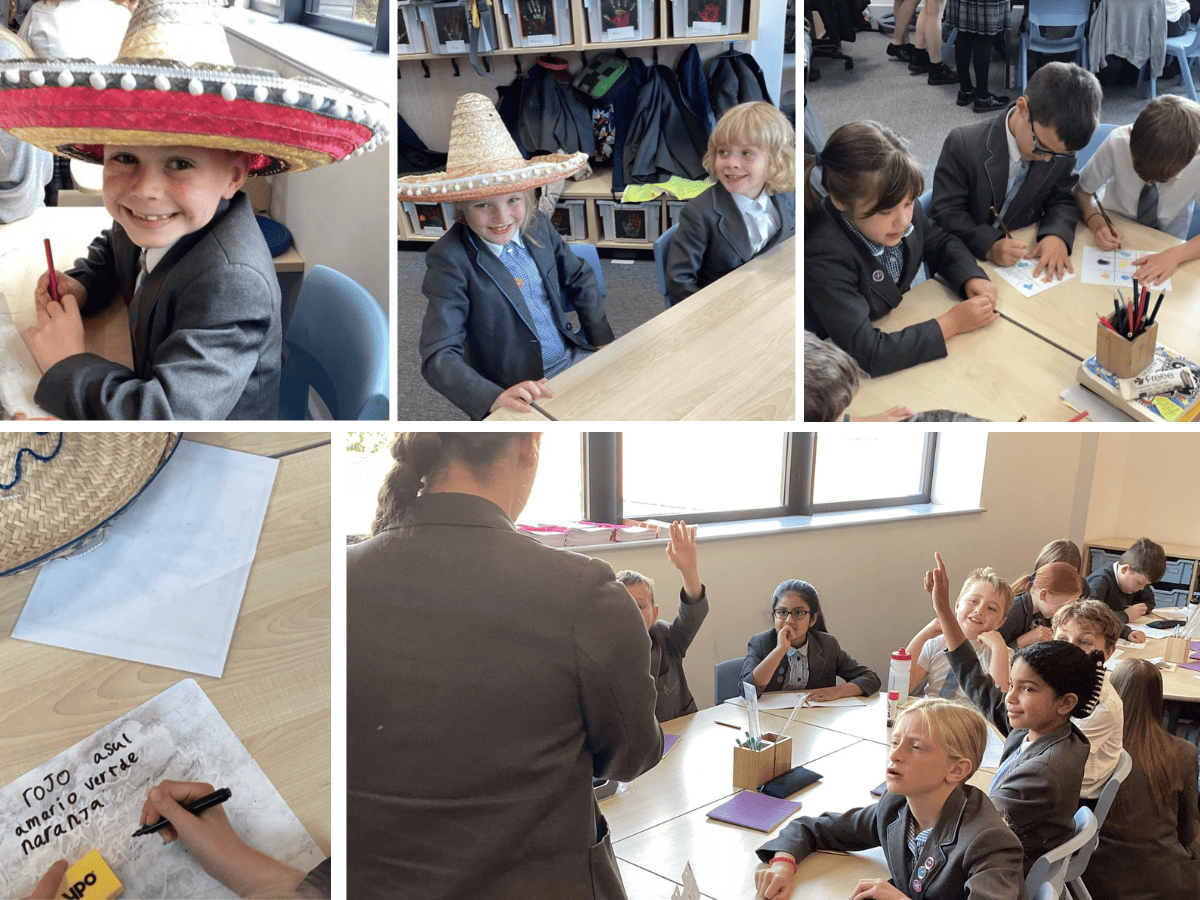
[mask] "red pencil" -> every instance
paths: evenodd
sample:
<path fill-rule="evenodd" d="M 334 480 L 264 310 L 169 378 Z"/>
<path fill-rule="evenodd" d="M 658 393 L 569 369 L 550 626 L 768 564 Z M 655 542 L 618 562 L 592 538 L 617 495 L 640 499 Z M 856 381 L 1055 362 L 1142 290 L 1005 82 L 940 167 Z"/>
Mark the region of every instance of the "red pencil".
<path fill-rule="evenodd" d="M 48 267 L 49 279 L 49 286 L 52 299 L 57 302 L 61 302 L 57 286 L 55 269 L 52 254 L 50 240 L 46 237 L 44 244 Z"/>
<path fill-rule="evenodd" d="M 1085 418 L 1089 415 L 1089 412 L 1085 410 L 1069 420 L 1071 423 L 1078 422 Z"/>
<path fill-rule="evenodd" d="M 1098 312 L 1096 314 L 1100 322 L 1112 331 L 1119 334 L 1116 329 L 1110 321 L 1102 316 Z"/>

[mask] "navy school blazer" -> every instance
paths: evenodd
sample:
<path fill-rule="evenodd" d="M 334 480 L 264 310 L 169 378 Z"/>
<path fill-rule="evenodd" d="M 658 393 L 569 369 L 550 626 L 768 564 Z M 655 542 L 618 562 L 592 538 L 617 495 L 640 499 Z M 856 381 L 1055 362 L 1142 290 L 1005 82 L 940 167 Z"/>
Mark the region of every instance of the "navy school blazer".
<path fill-rule="evenodd" d="M 1078 808 L 1084 770 L 1090 750 L 1089 741 L 1073 723 L 1068 722 L 1033 741 L 1009 771 L 1001 785 L 991 797 L 1024 847 L 1026 873 L 1039 856 L 1069 839 L 1074 833 L 1074 815 Z M 979 709 L 1007 738 L 1001 757 L 1001 766 L 1027 737 L 1027 729 L 1012 730 L 1006 711 L 1005 694 L 981 668 L 977 657 L 969 642 L 965 642 L 953 651 L 945 651 L 962 687 Z"/>
<path fill-rule="evenodd" d="M 946 356 L 946 346 L 939 324 L 933 319 L 887 334 L 871 324 L 897 307 L 919 271 L 922 262 L 927 264 L 930 276 L 938 275 L 962 296 L 967 279 L 986 276 L 964 244 L 925 216 L 919 204 L 914 204 L 913 232 L 902 240 L 905 248 L 904 266 L 899 283 L 893 281 L 876 258 L 857 237 L 852 235 L 827 196 L 816 222 L 805 233 L 804 302 L 804 327 L 821 338 L 830 338 L 872 376 L 882 375 Z"/>
<path fill-rule="evenodd" d="M 944 900 L 1026 900 L 1027 896 L 1022 869 L 1020 844 L 986 794 L 970 784 L 961 784 L 948 796 L 911 872 L 905 864 L 907 802 L 904 796 L 885 793 L 876 804 L 842 813 L 827 813 L 817 818 L 801 817 L 794 820 L 778 836 L 755 851 L 763 862 L 768 862 L 779 851 L 791 853 L 799 860 L 816 851 L 856 851 L 882 846 L 893 884 L 908 898 L 933 897 Z"/>
<path fill-rule="evenodd" d="M 1004 236 L 989 208 L 1002 209 L 1007 189 L 1009 160 L 1005 120 L 1014 105 L 1010 105 L 992 120 L 955 128 L 946 137 L 935 172 L 930 214 L 939 225 L 962 240 L 978 259 L 984 259 L 991 246 Z M 1040 221 L 1037 232 L 1038 240 L 1050 234 L 1060 237 L 1071 252 L 1079 210 L 1073 192 L 1078 180 L 1073 153 L 1069 158 L 1031 162 L 1027 176 L 1004 215 L 1005 223 L 1011 231 Z"/>
<path fill-rule="evenodd" d="M 533 321 L 516 281 L 501 261 L 476 238 L 465 224 L 457 223 L 426 252 L 427 271 L 421 289 L 428 301 L 419 343 L 423 375 L 430 384 L 473 419 L 483 419 L 498 394 L 516 383 L 543 378 L 541 351 Z M 557 328 L 568 348 L 573 346 L 588 350 L 615 339 L 604 310 L 604 297 L 589 266 L 576 257 L 545 216 L 538 216 L 524 242 L 540 272 Z M 578 313 L 582 333 L 576 332 L 567 319 L 564 305 L 569 301 Z"/>
<path fill-rule="evenodd" d="M 838 676 L 847 682 L 853 682 L 861 688 L 864 696 L 870 696 L 880 689 L 880 679 L 871 669 L 859 663 L 842 649 L 833 635 L 810 628 L 807 635 L 809 668 L 808 688 L 834 687 Z M 776 630 L 769 629 L 753 636 L 748 643 L 747 651 L 739 678 L 740 682 L 752 682 L 752 672 L 762 660 L 771 653 L 777 642 Z M 786 655 L 765 689 L 757 689 L 759 697 L 766 691 L 783 691 L 789 664 Z"/>

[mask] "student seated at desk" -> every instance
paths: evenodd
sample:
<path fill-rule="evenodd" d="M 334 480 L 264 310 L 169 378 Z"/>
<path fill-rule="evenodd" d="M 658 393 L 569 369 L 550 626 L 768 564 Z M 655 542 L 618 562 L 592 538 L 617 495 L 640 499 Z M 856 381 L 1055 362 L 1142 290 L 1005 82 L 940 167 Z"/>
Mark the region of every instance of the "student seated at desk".
<path fill-rule="evenodd" d="M 699 577 L 695 525 L 689 528 L 684 520 L 671 522 L 669 540 L 666 551 L 668 557 L 681 574 L 683 582 L 679 597 L 679 612 L 671 624 L 658 619 L 659 607 L 654 600 L 654 582 L 637 571 L 625 570 L 616 573 L 616 580 L 624 585 L 637 605 L 651 640 L 650 672 L 654 678 L 657 694 L 655 717 L 661 722 L 696 712 L 697 706 L 688 685 L 683 668 L 683 658 L 709 611 L 706 589 Z"/>
<path fill-rule="evenodd" d="M 880 687 L 879 677 L 840 648 L 838 641 L 827 631 L 816 589 L 803 580 L 788 580 L 777 587 L 770 603 L 775 628 L 755 635 L 749 641 L 739 681 L 754 684 L 759 697 L 766 691 L 809 691 L 809 698 L 816 701 L 874 694 Z M 838 676 L 846 683 L 836 685 Z"/>
<path fill-rule="evenodd" d="M 1056 612 L 1067 604 L 1079 599 L 1086 592 L 1085 583 L 1077 568 L 1066 562 L 1039 562 L 1033 573 L 1018 580 L 1013 586 L 1014 600 L 1005 620 L 998 630 L 1005 643 L 1013 650 L 1054 637 L 1049 625 Z"/>
<path fill-rule="evenodd" d="M 1124 705 L 1124 746 L 1133 760 L 1133 768 L 1118 792 L 1099 836 L 1099 842 L 1084 874 L 1084 882 L 1094 900 L 1154 900 L 1200 896 L 1200 849 L 1196 842 L 1200 827 L 1197 786 L 1198 773 L 1196 747 L 1168 733 L 1163 726 L 1163 686 L 1161 672 L 1148 660 L 1126 659 L 1116 664 L 1111 675 L 1112 684 Z"/>
<path fill-rule="evenodd" d="M 914 702 L 900 713 L 893 729 L 885 779 L 887 791 L 876 804 L 846 812 L 796 818 L 779 835 L 756 850 L 760 859 L 771 866 L 754 874 L 759 898 L 786 900 L 792 896 L 797 862 L 815 851 L 855 851 L 881 847 L 892 879 L 860 881 L 852 900 L 901 900 L 917 896 L 933 900 L 1026 900 L 1021 845 L 987 795 L 966 781 L 977 771 L 987 745 L 987 725 L 975 710 L 937 697 Z"/>
<path fill-rule="evenodd" d="M 1139 281 L 1153 286 L 1170 277 L 1180 264 L 1200 257 L 1200 236 L 1187 240 L 1193 205 L 1200 197 L 1200 106 L 1186 98 L 1168 93 L 1155 98 L 1142 109 L 1132 126 L 1121 126 L 1111 132 L 1081 172 L 1075 192 L 1080 218 L 1095 235 L 1096 246 L 1104 251 L 1119 248 L 1124 238 L 1120 230 L 1092 202 L 1102 192 L 1104 212 L 1117 212 L 1144 225 L 1169 233 L 1187 242 L 1158 253 L 1143 255 L 1134 261 Z"/>
<path fill-rule="evenodd" d="M 1106 671 L 1098 702 L 1090 714 L 1076 723 L 1089 742 L 1090 749 L 1081 790 L 1081 802 L 1094 809 L 1099 795 L 1117 766 L 1122 746 L 1123 712 L 1121 699 L 1112 686 Z M 1095 599 L 1073 601 L 1062 608 L 1053 616 L 1053 639 L 1070 642 L 1087 652 L 1099 650 L 1107 661 L 1114 652 L 1122 624 L 1108 607 Z"/>
<path fill-rule="evenodd" d="M 1038 857 L 1067 840 L 1074 832 L 1074 819 L 1089 751 L 1089 741 L 1070 720 L 1088 716 L 1100 698 L 1104 674 L 1102 652 L 1087 653 L 1067 641 L 1044 641 L 1016 651 L 1009 691 L 1001 690 L 985 673 L 950 608 L 948 576 L 940 555 L 936 555 L 936 568 L 925 575 L 925 585 L 946 638 L 946 658 L 970 700 L 1007 738 L 998 768 L 987 792 L 1022 844 L 1026 874 Z"/>
<path fill-rule="evenodd" d="M 282 334 L 280 290 L 271 255 L 242 186 L 248 176 L 317 167 L 375 142 L 374 127 L 358 124 L 379 104 L 329 83 L 317 86 L 329 109 L 317 112 L 283 100 L 296 90 L 291 81 L 259 69 L 247 70 L 231 65 L 229 46 L 212 6 L 143 0 L 130 23 L 121 59 L 107 65 L 72 59 L 70 70 L 45 78 L 66 63 L 36 59 L 0 64 L 0 122 L 12 133 L 66 155 L 104 164 L 103 200 L 114 221 L 71 271 L 43 275 L 36 287 L 37 322 L 24 338 L 43 373 L 35 394 L 36 404 L 60 418 L 115 419 L 274 419 L 278 408 Z M 133 368 L 86 352 L 82 313 L 127 302 Z M 153 58 L 156 77 L 146 77 L 145 58 Z M 86 83 L 110 89 L 82 89 Z"/>
<path fill-rule="evenodd" d="M 769 103 L 760 101 L 736 105 L 721 117 L 710 136 L 703 166 L 717 183 L 682 207 L 678 227 L 670 241 L 666 264 L 667 295 L 672 306 L 795 234 L 795 131 L 781 112 Z"/>
<path fill-rule="evenodd" d="M 331 863 L 328 858 L 308 873 L 287 866 L 247 844 L 234 830 L 221 805 L 213 807 L 196 816 L 181 805 L 213 793 L 213 785 L 193 782 L 162 781 L 150 788 L 142 810 L 140 825 L 149 825 L 164 817 L 170 824 L 158 833 L 163 844 L 179 840 L 210 877 L 214 878 L 239 897 L 326 898 L 331 897 Z M 52 900 L 69 865 L 68 860 L 59 860 L 44 875 L 28 900 Z"/>
<path fill-rule="evenodd" d="M 922 168 L 899 136 L 876 122 L 860 122 L 843 125 L 832 134 L 820 156 L 806 159 L 805 212 L 804 324 L 820 338 L 830 338 L 873 377 L 946 356 L 948 339 L 994 322 L 996 290 L 963 243 L 926 218 L 916 200 L 925 185 Z M 924 264 L 966 298 L 942 316 L 887 334 L 871 324 L 898 306 Z M 822 184 L 828 195 L 822 201 L 812 182 L 812 171 L 817 164 L 822 166 Z"/>
<path fill-rule="evenodd" d="M 1009 656 L 1007 648 L 997 629 L 1004 620 L 1013 600 L 1012 588 L 989 566 L 972 570 L 965 579 L 955 606 L 956 621 L 975 651 L 983 668 L 1001 689 L 1008 688 Z M 935 696 L 970 699 L 952 671 L 945 652 L 947 640 L 940 622 L 935 618 L 912 638 L 906 649 L 911 657 L 909 693 L 913 696 Z"/>
<path fill-rule="evenodd" d="M 1102 91 L 1094 75 L 1073 64 L 1053 62 L 1040 67 L 1028 81 L 1026 93 L 992 121 L 956 128 L 947 135 L 934 175 L 931 216 L 944 229 L 961 239 L 975 256 L 1002 266 L 1015 265 L 1022 257 L 1039 259 L 1033 275 L 1047 274 L 1057 278 L 1068 270 L 1078 210 L 1073 194 L 1075 151 L 1087 145 L 1098 122 Z M 1038 222 L 1037 243 L 1031 248 L 1006 233 Z"/>
<path fill-rule="evenodd" d="M 1155 599 L 1151 584 L 1162 579 L 1166 569 L 1165 552 L 1160 545 L 1147 538 L 1141 538 L 1121 555 L 1115 563 L 1092 571 L 1086 579 L 1091 595 L 1108 605 L 1123 623 L 1121 637 L 1136 643 L 1145 643 L 1146 634 L 1131 629 L 1127 623 L 1142 617 L 1155 608 Z"/>
<path fill-rule="evenodd" d="M 422 374 L 432 387 L 477 421 L 502 407 L 529 414 L 533 400 L 554 395 L 545 382 L 615 339 L 604 309 L 604 296 L 589 265 L 576 257 L 546 217 L 537 215 L 532 189 L 567 178 L 587 164 L 586 154 L 550 155 L 524 160 L 490 100 L 478 94 L 465 94 L 456 102 L 446 172 L 399 178 L 399 198 L 455 202 L 455 224 L 426 253 L 427 270 L 421 289 L 428 301 L 420 339 Z M 580 332 L 567 320 L 566 310 L 572 306 L 579 313 Z"/>

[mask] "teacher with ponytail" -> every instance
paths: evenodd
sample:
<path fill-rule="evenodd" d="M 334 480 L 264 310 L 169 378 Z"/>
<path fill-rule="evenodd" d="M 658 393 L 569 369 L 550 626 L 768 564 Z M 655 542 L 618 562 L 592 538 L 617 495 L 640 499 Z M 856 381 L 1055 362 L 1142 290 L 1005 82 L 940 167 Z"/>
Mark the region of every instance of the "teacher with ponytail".
<path fill-rule="evenodd" d="M 650 642 L 637 609 L 607 563 L 542 545 L 514 529 L 537 475 L 541 435 L 532 433 L 399 433 L 391 449 L 395 463 L 380 492 L 372 538 L 348 548 L 347 574 L 347 882 L 349 897 L 496 900 L 622 900 L 626 897 L 603 816 L 594 798 L 592 776 L 630 781 L 655 765 L 662 757 L 662 733 L 655 719 L 656 688 L 649 672 Z"/>

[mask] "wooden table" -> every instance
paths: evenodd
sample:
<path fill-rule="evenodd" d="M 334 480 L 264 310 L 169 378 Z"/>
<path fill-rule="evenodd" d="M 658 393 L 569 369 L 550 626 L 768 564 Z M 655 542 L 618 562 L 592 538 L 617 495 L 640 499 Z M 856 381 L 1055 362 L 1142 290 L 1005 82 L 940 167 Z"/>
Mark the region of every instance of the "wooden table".
<path fill-rule="evenodd" d="M 948 356 L 887 375 L 863 380 L 849 411 L 854 415 L 870 415 L 898 405 L 914 410 L 951 409 L 994 421 L 1016 422 L 1023 416 L 1034 421 L 1066 421 L 1074 415 L 1057 397 L 1064 388 L 1075 382 L 1078 360 L 1007 319 L 1002 318 L 984 328 L 952 338 L 947 344 Z M 956 294 L 940 282 L 929 279 L 905 294 L 902 304 L 874 324 L 883 331 L 891 332 L 938 317 L 959 302 Z"/>
<path fill-rule="evenodd" d="M 796 399 L 795 355 L 796 317 L 795 238 L 791 238 L 635 329 L 548 382 L 556 397 L 537 401 L 545 416 L 502 412 L 487 418 L 504 421 L 587 420 L 794 420 Z"/>
<path fill-rule="evenodd" d="M 86 257 L 89 244 L 104 230 L 112 226 L 112 217 L 103 206 L 39 207 L 30 216 L 12 223 L 0 225 L 0 290 L 5 296 L 15 324 L 21 331 L 37 322 L 34 295 L 37 281 L 47 271 L 43 245 L 44 238 L 50 238 L 56 267 L 60 272 L 70 269 L 77 258 Z M 132 362 L 127 313 L 122 304 L 114 304 L 102 312 L 85 318 L 85 343 L 87 350 L 128 367 Z M 277 274 L 281 276 L 281 291 L 293 300 L 304 271 L 304 259 L 293 247 L 274 259 Z M 283 319 L 285 326 L 291 310 L 284 310 Z"/>
<path fill-rule="evenodd" d="M 1172 671 L 1161 671 L 1163 682 L 1163 695 L 1166 700 L 1196 703 L 1200 701 L 1200 672 L 1195 671 L 1178 666 Z M 1117 660 L 1130 658 L 1151 659 L 1163 656 L 1165 644 L 1162 639 L 1148 639 L 1144 644 L 1118 647 L 1112 657 Z M 1152 613 L 1138 620 L 1135 624 L 1144 624 L 1159 618 Z M 1178 708 L 1173 716 L 1178 718 Z"/>
<path fill-rule="evenodd" d="M 0 580 L 0 785 L 14 780 L 187 676 L 195 679 L 326 855 L 331 852 L 330 561 L 330 443 L 328 434 L 208 433 L 184 436 L 188 439 L 279 458 L 280 464 L 222 678 L 214 678 L 11 639 L 10 634 L 36 577 L 36 570 Z"/>

